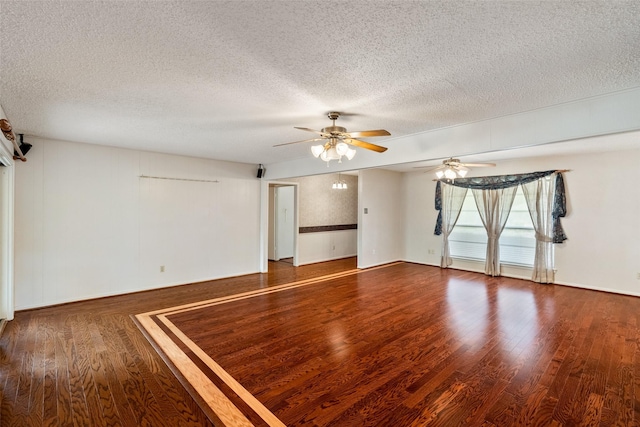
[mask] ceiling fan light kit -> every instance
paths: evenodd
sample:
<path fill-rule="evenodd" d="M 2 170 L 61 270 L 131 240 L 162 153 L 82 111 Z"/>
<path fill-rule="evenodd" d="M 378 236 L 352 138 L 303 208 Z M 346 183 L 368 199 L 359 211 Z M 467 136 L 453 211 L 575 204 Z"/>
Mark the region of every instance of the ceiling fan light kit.
<path fill-rule="evenodd" d="M 447 179 L 463 178 L 468 174 L 469 169 L 463 166 L 448 166 L 441 170 L 436 171 L 436 175 L 438 179 L 442 179 L 444 177 Z"/>
<path fill-rule="evenodd" d="M 311 151 L 315 158 L 320 158 L 324 161 L 329 162 L 332 160 L 338 160 L 338 163 L 341 163 L 342 157 L 345 156 L 349 160 L 353 159 L 356 153 L 356 150 L 349 147 L 346 143 L 342 142 L 337 143 L 333 140 L 324 145 L 316 145 L 311 147 Z"/>
<path fill-rule="evenodd" d="M 453 180 L 457 178 L 464 178 L 470 170 L 470 167 L 495 167 L 496 163 L 463 163 L 458 159 L 454 158 L 443 160 L 442 165 L 427 170 L 426 172 L 435 171 L 437 179 L 443 179 Z"/>
<path fill-rule="evenodd" d="M 347 189 L 348 187 L 347 183 L 340 178 L 340 174 L 339 173 L 338 180 L 339 181 L 335 181 L 332 186 L 332 189 L 336 189 L 343 190 Z"/>
<path fill-rule="evenodd" d="M 332 126 L 326 127 L 319 131 L 307 128 L 295 127 L 297 129 L 315 133 L 321 136 L 313 139 L 275 145 L 278 146 L 322 140 L 326 141 L 325 143 L 311 146 L 311 151 L 313 156 L 327 162 L 328 167 L 331 160 L 336 160 L 341 164 L 343 156 L 350 160 L 356 155 L 356 150 L 350 146 L 363 148 L 377 152 L 384 152 L 388 148 L 357 139 L 361 137 L 390 136 L 389 132 L 384 129 L 353 132 L 347 132 L 346 128 L 335 125 L 335 121 L 341 114 L 337 112 L 330 112 L 327 117 L 333 122 Z"/>

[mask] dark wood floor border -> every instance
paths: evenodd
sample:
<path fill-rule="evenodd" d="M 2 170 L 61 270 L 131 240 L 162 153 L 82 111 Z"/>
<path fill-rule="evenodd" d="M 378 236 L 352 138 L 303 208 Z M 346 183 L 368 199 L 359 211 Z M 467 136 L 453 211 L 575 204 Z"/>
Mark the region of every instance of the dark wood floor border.
<path fill-rule="evenodd" d="M 284 427 L 285 425 L 201 349 L 175 326 L 167 317 L 169 315 L 267 294 L 325 282 L 329 280 L 392 266 L 403 263 L 398 262 L 366 269 L 357 269 L 290 283 L 270 288 L 247 292 L 139 314 L 134 316 L 136 325 L 143 331 L 144 335 L 182 383 L 188 382 L 187 390 L 198 395 L 193 397 L 200 404 L 204 403 L 208 408 L 204 409 L 206 414 L 216 414 L 214 419 L 226 426 L 250 426 L 254 425 L 243 412 L 232 401 L 215 383 L 209 375 L 214 375 L 225 383 L 234 393 L 239 398 L 255 412 L 268 427 Z M 209 372 L 205 372 L 199 367 L 200 363 L 194 361 L 193 357 L 197 358 L 209 368 Z M 180 347 L 184 345 L 194 355 L 189 355 Z M 181 341 L 179 345 L 175 340 Z"/>

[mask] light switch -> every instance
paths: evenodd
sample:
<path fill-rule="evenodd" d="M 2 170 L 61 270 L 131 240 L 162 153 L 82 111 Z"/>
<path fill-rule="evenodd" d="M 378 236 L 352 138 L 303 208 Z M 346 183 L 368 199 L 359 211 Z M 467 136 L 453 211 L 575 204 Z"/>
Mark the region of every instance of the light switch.
<path fill-rule="evenodd" d="M 364 214 L 368 214 L 368 208 L 364 208 Z"/>

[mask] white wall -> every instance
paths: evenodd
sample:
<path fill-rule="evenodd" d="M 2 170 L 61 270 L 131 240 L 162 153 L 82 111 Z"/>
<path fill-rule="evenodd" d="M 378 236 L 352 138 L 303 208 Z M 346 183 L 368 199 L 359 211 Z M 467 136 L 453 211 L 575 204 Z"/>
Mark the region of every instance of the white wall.
<path fill-rule="evenodd" d="M 357 255 L 357 230 L 338 230 L 338 231 L 303 233 L 299 234 L 299 253 L 300 265 L 350 257 Z"/>
<path fill-rule="evenodd" d="M 365 268 L 403 259 L 403 235 L 404 227 L 403 223 L 404 215 L 402 192 L 402 173 L 378 169 L 361 170 L 359 175 L 358 250 L 358 268 Z M 367 208 L 368 214 L 364 213 Z"/>
<path fill-rule="evenodd" d="M 440 266 L 441 236 L 434 235 L 434 230 L 437 214 L 434 203 L 436 182 L 432 181 L 434 177 L 432 173 L 419 172 L 403 173 L 401 196 L 402 194 L 403 216 L 403 250 L 403 259 L 407 261 Z"/>
<path fill-rule="evenodd" d="M 32 147 L 28 162 L 16 166 L 15 271 L 15 308 L 22 309 L 259 271 L 260 181 L 254 177 L 254 165 L 248 165 L 126 150 L 115 148 L 31 138 Z M 570 239 L 556 250 L 557 283 L 635 295 L 640 295 L 640 189 L 640 150 L 502 161 L 490 174 L 517 173 L 549 169 L 573 169 L 565 177 L 567 187 L 569 214 L 562 222 Z M 435 184 L 429 174 L 419 172 L 404 174 L 382 170 L 364 170 L 360 172 L 358 222 L 359 267 L 367 267 L 403 259 L 408 261 L 439 265 L 440 238 L 433 235 L 436 213 L 433 202 Z M 300 238 L 315 239 L 309 247 L 330 248 L 354 231 L 345 231 L 344 236 L 313 233 Z M 141 175 L 220 181 L 220 183 L 145 179 Z M 299 257 L 313 260 L 316 255 L 312 251 Z"/>
<path fill-rule="evenodd" d="M 30 138 L 33 145 L 27 162 L 16 168 L 15 275 L 16 309 L 22 309 L 255 272 L 259 271 L 259 212 L 260 194 L 259 181 L 254 176 L 254 165 L 249 165 L 135 151 L 109 147 Z M 140 175 L 200 180 L 218 180 L 220 183 L 141 178 Z"/>
<path fill-rule="evenodd" d="M 636 277 L 640 271 L 640 184 L 640 149 L 617 152 L 589 153 L 565 156 L 531 158 L 501 162 L 489 172 L 482 170 L 482 174 L 497 175 L 555 169 L 572 169 L 564 175 L 567 193 L 568 215 L 562 222 L 569 240 L 560 245 L 556 245 L 556 283 L 634 295 L 640 295 L 640 280 Z M 441 237 L 432 235 L 438 213 L 434 208 L 434 195 L 435 185 L 429 173 L 406 173 L 403 180 L 403 195 L 405 210 L 405 260 L 422 263 L 439 265 Z M 458 262 L 453 265 L 459 268 L 468 267 Z M 436 253 L 429 254 L 430 249 Z"/>

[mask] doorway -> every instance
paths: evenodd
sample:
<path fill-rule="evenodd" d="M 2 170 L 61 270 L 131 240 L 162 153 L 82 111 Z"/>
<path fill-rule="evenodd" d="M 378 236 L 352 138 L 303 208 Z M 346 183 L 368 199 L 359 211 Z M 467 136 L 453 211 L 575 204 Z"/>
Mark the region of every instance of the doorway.
<path fill-rule="evenodd" d="M 298 221 L 297 214 L 297 185 L 291 184 L 273 184 L 269 183 L 269 190 L 268 249 L 268 260 L 287 262 L 297 267 L 297 225 Z"/>

